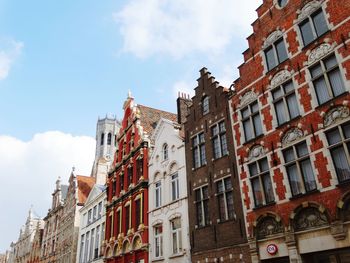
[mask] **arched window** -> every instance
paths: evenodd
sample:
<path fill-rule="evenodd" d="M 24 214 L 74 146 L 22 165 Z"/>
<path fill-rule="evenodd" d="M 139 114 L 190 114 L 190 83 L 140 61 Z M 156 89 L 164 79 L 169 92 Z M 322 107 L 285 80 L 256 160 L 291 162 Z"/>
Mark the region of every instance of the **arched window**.
<path fill-rule="evenodd" d="M 112 138 L 112 134 L 110 133 L 108 133 L 107 142 L 108 145 L 111 145 Z"/>
<path fill-rule="evenodd" d="M 101 136 L 101 140 L 100 145 L 103 145 L 104 143 L 104 133 L 102 133 Z"/>
<path fill-rule="evenodd" d="M 162 154 L 163 156 L 163 160 L 167 160 L 168 158 L 168 145 L 165 143 L 163 146 Z"/>
<path fill-rule="evenodd" d="M 202 99 L 202 114 L 204 115 L 208 113 L 209 113 L 209 98 L 210 97 L 206 96 Z"/>

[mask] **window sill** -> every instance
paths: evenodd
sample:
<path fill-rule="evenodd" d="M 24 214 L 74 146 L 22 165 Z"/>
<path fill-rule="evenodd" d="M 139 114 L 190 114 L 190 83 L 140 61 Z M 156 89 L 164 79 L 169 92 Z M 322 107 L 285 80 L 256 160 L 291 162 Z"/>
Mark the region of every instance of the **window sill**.
<path fill-rule="evenodd" d="M 279 125 L 275 128 L 278 128 L 279 129 L 289 125 L 290 124 L 295 121 L 301 118 L 303 116 L 299 115 L 297 116 L 292 119 L 289 119 L 291 120 L 285 122 L 281 124 L 277 124 Z"/>
<path fill-rule="evenodd" d="M 233 222 L 234 220 L 234 218 L 231 218 L 229 219 L 220 220 L 220 219 L 216 222 L 220 225 L 221 224 L 230 223 L 228 222 Z"/>
<path fill-rule="evenodd" d="M 164 261 L 164 257 L 157 257 L 159 258 L 155 258 L 150 261 L 154 262 L 157 262 Z"/>
<path fill-rule="evenodd" d="M 335 97 L 334 97 L 327 101 L 321 104 L 320 104 L 316 107 L 315 108 L 316 110 L 328 105 L 333 103 L 336 99 L 343 97 L 346 95 L 350 94 L 349 93 L 346 89 L 344 92 Z"/>
<path fill-rule="evenodd" d="M 264 134 L 261 134 L 253 138 L 248 140 L 249 141 L 245 141 L 242 145 L 244 145 L 244 146 L 249 144 L 255 141 L 256 140 L 264 137 Z"/>
<path fill-rule="evenodd" d="M 274 201 L 272 202 L 271 202 L 267 204 L 262 205 L 254 207 L 253 210 L 253 211 L 258 210 L 262 208 L 264 208 L 272 206 L 276 204 L 276 202 Z"/>
<path fill-rule="evenodd" d="M 169 259 L 180 257 L 181 257 L 186 254 L 183 252 L 179 252 L 181 253 L 174 254 L 170 256 L 169 255 Z"/>
<path fill-rule="evenodd" d="M 317 193 L 321 192 L 317 189 L 304 193 L 300 194 L 290 197 L 289 200 L 293 200 L 303 197 L 307 196 Z"/>
<path fill-rule="evenodd" d="M 209 223 L 208 225 L 202 226 L 195 226 L 195 230 L 199 230 L 207 228 L 211 226 Z"/>
<path fill-rule="evenodd" d="M 192 171 L 195 171 L 200 169 L 206 166 L 208 164 L 206 163 L 198 167 L 194 168 L 192 168 Z"/>
<path fill-rule="evenodd" d="M 302 51 L 306 51 L 304 50 L 307 49 L 314 44 L 316 45 L 318 44 L 322 44 L 317 42 L 320 40 L 321 40 L 321 38 L 330 32 L 330 30 L 329 28 L 326 32 L 316 38 L 312 41 L 306 45 L 304 45 L 302 37 L 301 38 L 303 46 Z"/>
<path fill-rule="evenodd" d="M 213 158 L 212 161 L 214 162 L 229 156 L 228 152 L 227 154 L 223 155 L 222 156 L 217 158 Z"/>

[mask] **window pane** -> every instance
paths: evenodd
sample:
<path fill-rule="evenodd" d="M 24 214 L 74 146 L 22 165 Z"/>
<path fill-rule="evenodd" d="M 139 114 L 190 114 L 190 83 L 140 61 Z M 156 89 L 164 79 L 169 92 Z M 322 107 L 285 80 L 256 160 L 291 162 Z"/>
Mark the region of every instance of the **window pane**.
<path fill-rule="evenodd" d="M 309 20 L 307 20 L 307 21 L 300 25 L 300 28 L 304 44 L 304 45 L 308 45 L 310 43 L 314 40 L 314 38 L 311 26 Z"/>
<path fill-rule="evenodd" d="M 226 195 L 228 215 L 229 220 L 230 219 L 234 218 L 234 212 L 233 199 L 233 195 L 232 191 L 231 191 L 226 194 Z"/>
<path fill-rule="evenodd" d="M 212 126 L 212 136 L 214 136 L 218 134 L 219 133 L 219 129 L 217 125 L 216 124 L 213 128 Z"/>
<path fill-rule="evenodd" d="M 293 94 L 287 97 L 287 103 L 289 111 L 290 117 L 292 119 L 300 115 L 298 104 L 295 93 L 293 93 Z"/>
<path fill-rule="evenodd" d="M 306 193 L 307 192 L 316 189 L 316 184 L 312 168 L 311 164 L 309 159 L 308 159 L 301 162 L 300 163 L 301 168 L 304 180 Z"/>
<path fill-rule="evenodd" d="M 251 112 L 254 113 L 259 111 L 259 107 L 257 102 L 255 102 L 251 104 Z"/>
<path fill-rule="evenodd" d="M 275 57 L 273 48 L 271 46 L 269 49 L 265 51 L 265 55 L 267 63 L 267 67 L 269 71 L 271 69 L 273 68 L 277 65 Z"/>
<path fill-rule="evenodd" d="M 222 122 L 219 124 L 220 132 L 225 132 L 226 131 L 225 124 L 226 123 Z"/>
<path fill-rule="evenodd" d="M 265 158 L 261 160 L 260 159 L 259 164 L 260 172 L 268 171 L 269 169 L 267 158 Z"/>
<path fill-rule="evenodd" d="M 203 195 L 203 199 L 209 198 L 208 197 L 208 187 L 206 186 L 202 188 Z"/>
<path fill-rule="evenodd" d="M 295 156 L 294 153 L 293 148 L 291 148 L 284 150 L 283 153 L 286 164 L 287 163 L 292 161 L 295 160 Z"/>
<path fill-rule="evenodd" d="M 328 74 L 329 80 L 331 84 L 332 89 L 335 97 L 341 94 L 345 91 L 341 77 L 339 69 L 339 67 Z"/>
<path fill-rule="evenodd" d="M 302 187 L 300 180 L 298 176 L 297 166 L 294 163 L 294 165 L 287 167 L 287 171 L 290 183 L 290 186 L 292 191 L 292 195 L 294 196 L 299 194 L 303 191 L 301 191 Z"/>
<path fill-rule="evenodd" d="M 331 131 L 327 132 L 326 136 L 327 136 L 328 143 L 330 146 L 342 141 L 341 136 L 338 129 L 338 128 Z"/>
<path fill-rule="evenodd" d="M 205 141 L 204 134 L 202 133 L 200 134 L 199 135 L 199 139 L 200 143 L 204 143 Z"/>
<path fill-rule="evenodd" d="M 220 218 L 221 220 L 225 220 L 226 218 L 225 205 L 224 196 L 225 195 L 221 194 L 218 196 L 218 200 L 219 210 Z"/>
<path fill-rule="evenodd" d="M 288 119 L 287 114 L 286 116 L 286 111 L 285 106 L 283 100 L 281 100 L 275 103 L 275 109 L 277 117 L 278 123 L 279 124 L 285 123 Z"/>
<path fill-rule="evenodd" d="M 230 178 L 226 178 L 224 181 L 225 185 L 225 189 L 227 190 L 232 189 L 232 183 Z"/>
<path fill-rule="evenodd" d="M 302 157 L 303 156 L 308 155 L 308 151 L 306 143 L 304 143 L 306 142 L 302 143 L 296 146 L 298 157 Z"/>
<path fill-rule="evenodd" d="M 248 120 L 244 121 L 243 124 L 244 132 L 246 141 L 247 140 L 249 140 L 253 138 L 253 133 L 252 129 L 249 118 Z"/>
<path fill-rule="evenodd" d="M 323 72 L 322 68 L 320 64 L 317 65 L 311 68 L 310 69 L 311 74 L 312 78 L 315 78 L 323 74 Z"/>
<path fill-rule="evenodd" d="M 200 146 L 201 160 L 201 165 L 204 165 L 206 162 L 205 147 L 204 143 L 203 145 Z"/>
<path fill-rule="evenodd" d="M 213 140 L 213 146 L 214 154 L 214 158 L 216 159 L 221 157 L 220 147 L 219 138 L 217 137 L 216 136 Z"/>
<path fill-rule="evenodd" d="M 221 180 L 217 182 L 217 193 L 220 193 L 224 191 L 224 187 L 223 180 L 222 182 Z"/>
<path fill-rule="evenodd" d="M 273 98 L 274 100 L 279 98 L 283 96 L 283 92 L 281 88 L 280 87 L 276 89 L 272 92 Z"/>
<path fill-rule="evenodd" d="M 320 78 L 314 81 L 314 84 L 315 88 L 319 103 L 322 104 L 326 102 L 331 98 L 329 94 L 329 92 L 327 88 L 326 81 L 325 83 L 324 77 L 320 77 Z"/>
<path fill-rule="evenodd" d="M 349 165 L 345 152 L 344 148 L 341 146 L 331 150 L 332 157 L 336 170 L 338 177 L 340 182 L 350 179 L 350 169 Z"/>
<path fill-rule="evenodd" d="M 210 220 L 209 213 L 209 202 L 210 201 L 207 200 L 203 201 L 204 213 L 205 221 L 205 225 L 208 225 Z"/>
<path fill-rule="evenodd" d="M 283 85 L 283 86 L 285 93 L 290 93 L 288 92 L 294 91 L 294 86 L 292 82 L 293 81 L 289 81 L 289 82 Z"/>
<path fill-rule="evenodd" d="M 254 195 L 255 205 L 258 206 L 262 205 L 263 203 L 263 192 L 262 192 L 260 183 L 259 178 L 256 178 L 252 180 L 252 186 Z"/>
<path fill-rule="evenodd" d="M 274 201 L 274 196 L 272 186 L 271 179 L 269 174 L 266 174 L 262 176 L 262 178 L 264 189 L 266 201 L 266 203 L 269 203 Z"/>
<path fill-rule="evenodd" d="M 248 107 L 242 110 L 242 117 L 243 119 L 249 117 L 250 113 L 249 109 L 248 108 Z"/>
<path fill-rule="evenodd" d="M 282 39 L 277 42 L 276 43 L 276 49 L 278 57 L 278 59 L 280 63 L 286 60 L 287 58 L 288 60 L 288 56 L 284 42 L 284 40 Z"/>
<path fill-rule="evenodd" d="M 324 61 L 325 66 L 327 70 L 332 68 L 337 65 L 337 61 L 335 55 L 331 55 L 333 56 L 329 57 L 326 59 Z"/>
<path fill-rule="evenodd" d="M 313 20 L 317 35 L 319 36 L 325 33 L 328 29 L 326 21 L 323 13 L 321 9 L 317 14 L 313 16 Z"/>
<path fill-rule="evenodd" d="M 196 204 L 197 218 L 197 225 L 199 226 L 203 226 L 204 224 L 203 220 L 201 219 L 203 219 L 202 208 L 201 204 L 200 202 Z"/>
<path fill-rule="evenodd" d="M 346 139 L 350 138 L 350 123 L 347 124 L 342 126 L 342 130 L 345 137 L 346 138 L 348 138 Z"/>
<path fill-rule="evenodd" d="M 249 167 L 250 176 L 254 176 L 254 175 L 258 174 L 258 170 L 257 163 L 252 163 L 254 164 L 250 164 Z"/>
<path fill-rule="evenodd" d="M 263 132 L 262 133 L 262 128 L 261 123 L 260 116 L 259 114 L 255 114 L 257 115 L 253 116 L 253 120 L 255 131 L 255 135 L 257 136 L 262 134 Z"/>
<path fill-rule="evenodd" d="M 227 143 L 226 136 L 225 134 L 221 136 L 221 143 L 222 155 L 224 155 L 228 154 Z"/>

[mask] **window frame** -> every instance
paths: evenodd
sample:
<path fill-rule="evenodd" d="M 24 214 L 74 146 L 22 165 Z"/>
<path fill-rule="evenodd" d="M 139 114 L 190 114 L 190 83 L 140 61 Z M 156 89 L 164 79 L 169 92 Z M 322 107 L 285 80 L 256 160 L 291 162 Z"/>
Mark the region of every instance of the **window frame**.
<path fill-rule="evenodd" d="M 180 217 L 176 217 L 170 221 L 171 233 L 172 252 L 173 255 L 176 255 L 181 253 L 182 251 L 182 228 L 181 219 Z M 179 228 L 175 228 L 175 223 L 173 223 L 177 220 L 179 220 Z M 174 236 L 175 234 L 176 244 L 176 252 L 174 249 Z"/>
<path fill-rule="evenodd" d="M 210 198 L 209 193 L 209 189 L 208 185 L 204 185 L 196 189 L 194 189 L 195 195 L 195 201 L 194 201 L 196 208 L 196 225 L 199 227 L 205 227 L 210 225 L 209 204 L 209 200 Z M 200 204 L 201 216 L 201 218 L 199 218 L 198 211 L 197 209 Z M 204 188 L 208 189 L 207 190 L 207 195 L 205 198 L 203 192 Z M 200 195 L 200 199 L 197 199 L 197 191 L 199 191 Z M 205 210 L 207 209 L 208 211 Z"/>
<path fill-rule="evenodd" d="M 203 116 L 209 113 L 210 111 L 209 96 L 207 96 L 207 95 L 203 97 L 201 103 L 202 114 Z"/>
<path fill-rule="evenodd" d="M 264 55 L 266 64 L 267 72 L 271 71 L 272 70 L 285 61 L 289 59 L 288 48 L 287 50 L 286 42 L 283 36 L 281 36 L 277 39 L 270 45 L 264 49 Z M 278 51 L 277 45 L 280 43 L 283 43 L 284 50 L 286 54 L 286 56 L 283 60 L 283 58 L 281 58 L 282 53 L 281 55 Z M 275 65 L 274 63 L 273 67 L 272 65 L 269 65 L 269 61 L 267 53 L 271 50 L 272 50 L 273 57 Z"/>
<path fill-rule="evenodd" d="M 166 143 L 164 143 L 162 149 L 162 160 L 165 161 L 169 159 L 169 157 L 168 144 Z"/>
<path fill-rule="evenodd" d="M 220 222 L 224 221 L 233 220 L 235 217 L 235 211 L 233 201 L 233 186 L 231 178 L 231 176 L 228 176 L 215 181 L 216 189 L 216 195 L 218 203 L 218 210 L 219 218 Z M 228 194 L 232 194 L 232 217 L 230 217 L 229 213 Z M 222 213 L 220 203 L 220 196 L 224 197 L 223 198 L 224 206 L 224 213 L 225 215 L 223 219 L 222 217 Z M 226 181 L 230 181 L 231 187 L 232 188 L 226 188 Z M 219 191 L 219 184 L 220 182 L 223 186 L 223 191 Z"/>
<path fill-rule="evenodd" d="M 228 155 L 229 154 L 226 133 L 226 125 L 225 120 L 223 120 L 215 124 L 210 127 L 211 133 L 212 148 L 213 152 L 213 157 L 215 160 L 223 157 Z M 215 129 L 217 129 L 217 133 L 215 134 L 214 128 Z M 217 150 L 218 148 L 218 156 L 217 153 L 216 148 Z"/>
<path fill-rule="evenodd" d="M 244 141 L 247 142 L 248 142 L 259 136 L 263 135 L 264 133 L 263 128 L 263 124 L 261 120 L 260 109 L 258 98 L 247 105 L 240 109 L 241 120 L 244 137 Z M 257 134 L 255 125 L 253 119 L 253 118 L 258 115 L 259 115 L 260 122 L 259 123 L 261 127 L 261 133 L 259 134 Z M 249 125 L 252 130 L 252 136 L 251 138 L 247 138 L 247 136 L 244 124 L 244 123 L 248 121 L 249 123 Z M 247 109 L 248 109 L 249 113 L 250 114 L 246 117 L 244 117 L 243 112 L 243 111 Z M 253 104 L 256 104 L 258 108 L 258 110 L 254 112 L 252 110 Z"/>
<path fill-rule="evenodd" d="M 205 136 L 204 132 L 200 132 L 191 138 L 192 144 L 192 150 L 193 164 L 193 168 L 196 169 L 201 167 L 207 164 L 206 152 L 205 145 L 206 147 L 205 140 Z"/>
<path fill-rule="evenodd" d="M 154 252 L 154 256 L 155 258 L 159 258 L 163 257 L 163 226 L 162 224 L 158 224 L 154 226 L 153 225 L 154 235 L 154 245 L 155 247 Z M 158 246 L 159 251 L 159 255 L 157 255 L 157 244 L 159 244 L 159 248 Z M 160 229 L 160 233 L 157 233 L 157 229 Z M 159 240 L 159 243 L 156 242 Z"/>
<path fill-rule="evenodd" d="M 160 208 L 162 205 L 162 184 L 161 180 L 157 180 L 159 181 L 155 182 L 155 208 Z"/>
<path fill-rule="evenodd" d="M 171 175 L 171 200 L 174 201 L 178 200 L 180 197 L 180 191 L 179 176 L 178 172 L 176 172 Z M 175 197 L 174 195 L 175 192 Z"/>

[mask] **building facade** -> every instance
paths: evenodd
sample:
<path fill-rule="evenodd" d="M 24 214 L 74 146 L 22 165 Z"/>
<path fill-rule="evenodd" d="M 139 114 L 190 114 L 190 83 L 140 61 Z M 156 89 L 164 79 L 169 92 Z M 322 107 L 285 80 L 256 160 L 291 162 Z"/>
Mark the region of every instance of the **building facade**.
<path fill-rule="evenodd" d="M 154 143 L 149 163 L 149 241 L 150 245 L 149 254 L 149 262 L 175 262 L 182 263 L 191 262 L 190 248 L 188 228 L 188 208 L 187 193 L 186 170 L 185 150 L 183 134 L 181 127 L 177 122 L 167 120 L 162 118 L 158 123 L 155 129 L 151 139 Z"/>
<path fill-rule="evenodd" d="M 29 259 L 26 263 L 37 263 L 41 262 L 41 249 L 43 237 L 44 225 L 42 222 L 38 222 L 36 228 L 34 238 L 31 247 Z"/>
<path fill-rule="evenodd" d="M 158 121 L 162 117 L 173 116 L 172 114 L 136 104 L 130 93 L 123 106 L 124 114 L 120 131 L 117 137 L 117 143 L 118 147 L 112 169 L 107 180 L 106 232 L 105 237 L 105 257 L 107 262 L 123 262 L 144 263 L 148 263 L 148 158 L 150 143 L 150 137 Z"/>
<path fill-rule="evenodd" d="M 184 127 L 185 135 L 186 166 L 187 174 L 189 226 L 191 246 L 192 262 L 218 262 L 218 260 L 226 262 L 251 262 L 248 253 L 248 248 L 244 224 L 244 220 L 239 183 L 236 169 L 228 104 L 228 97 L 229 91 L 218 84 L 207 69 L 203 67 L 200 71 L 200 76 L 195 92 Z M 182 103 L 178 103 L 180 109 Z M 183 115 L 180 110 L 179 116 Z"/>
<path fill-rule="evenodd" d="M 60 177 L 56 182 L 56 188 L 52 194 L 52 200 L 51 209 L 49 209 L 48 213 L 44 218 L 45 225 L 43 233 L 41 248 L 41 262 L 46 263 L 57 262 L 57 251 L 58 237 L 60 225 L 63 209 L 64 201 L 67 195 L 68 185 L 62 185 Z"/>
<path fill-rule="evenodd" d="M 83 176 L 79 175 L 75 175 L 73 170 L 71 174 L 69 179 L 69 183 L 65 200 L 58 230 L 57 253 L 56 258 L 56 262 L 63 263 L 68 263 L 75 262 L 77 255 L 78 240 L 80 219 L 78 210 L 84 205 L 87 198 L 92 188 L 95 183 L 95 178 L 91 177 Z"/>
<path fill-rule="evenodd" d="M 238 168 L 251 254 L 253 262 L 348 262 L 350 255 L 349 221 L 350 217 L 350 159 L 349 155 L 350 113 L 349 104 L 350 74 L 350 2 L 335 0 L 264 0 L 262 5 L 257 9 L 258 18 L 253 24 L 253 34 L 248 37 L 249 48 L 244 52 L 244 63 L 239 67 L 240 78 L 235 81 L 235 91 L 230 104 Z"/>

